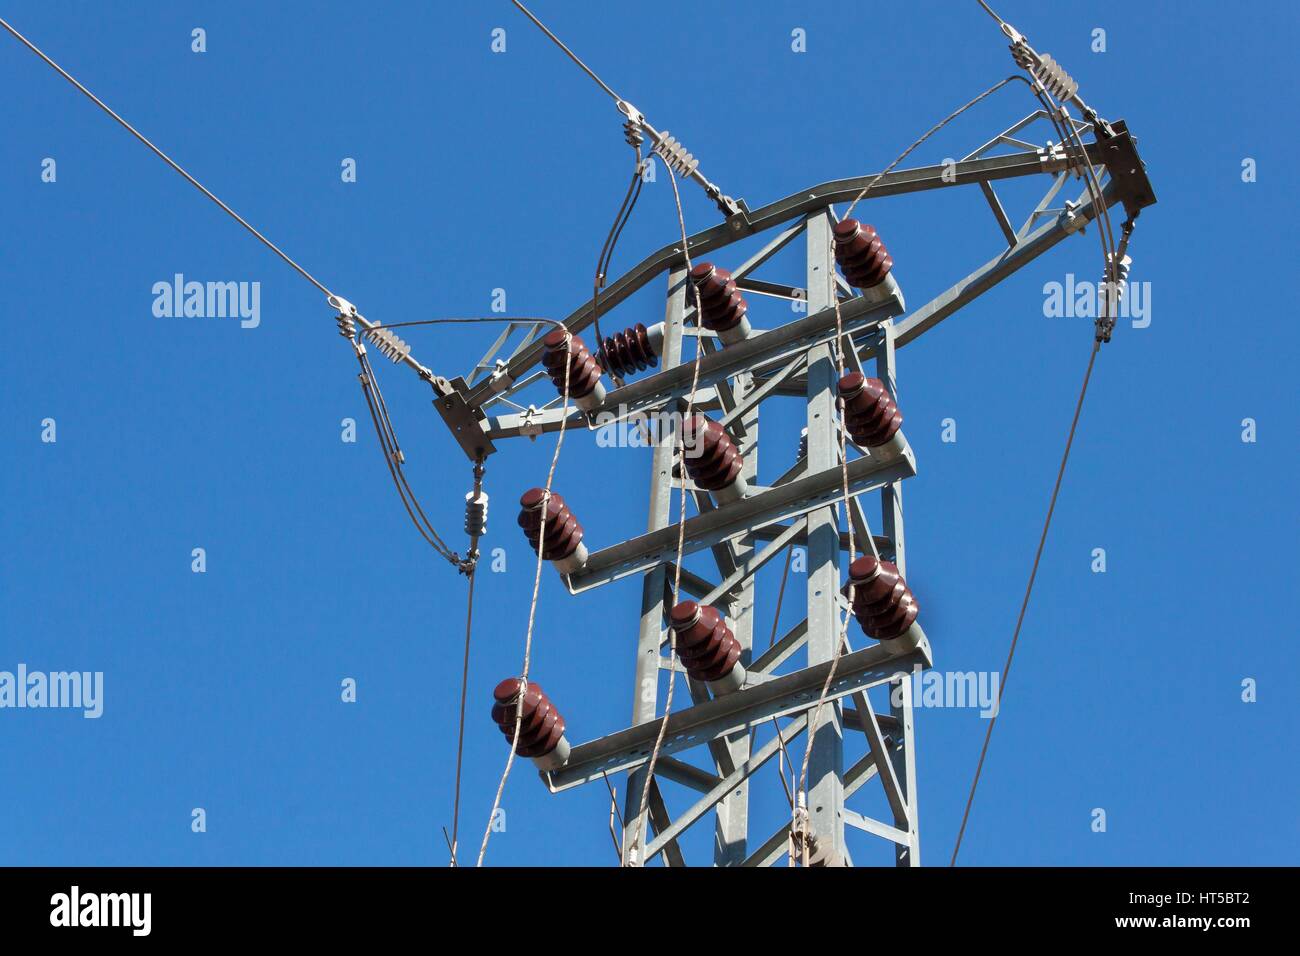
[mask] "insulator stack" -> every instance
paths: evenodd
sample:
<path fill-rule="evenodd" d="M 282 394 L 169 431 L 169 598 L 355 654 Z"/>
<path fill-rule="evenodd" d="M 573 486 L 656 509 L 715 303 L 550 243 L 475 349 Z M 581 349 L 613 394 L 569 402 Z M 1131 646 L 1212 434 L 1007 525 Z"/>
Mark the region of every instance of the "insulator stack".
<path fill-rule="evenodd" d="M 599 358 L 606 371 L 625 379 L 637 372 L 656 367 L 663 342 L 664 327 L 661 322 L 649 328 L 640 323 L 604 339 Z"/>
<path fill-rule="evenodd" d="M 882 641 L 898 639 L 912 628 L 917 618 L 918 606 L 914 595 L 892 562 L 882 560 L 872 555 L 865 555 L 854 561 L 850 568 L 850 585 L 845 586 L 844 595 L 851 598 L 853 613 L 867 636 Z"/>
<path fill-rule="evenodd" d="M 865 291 L 885 284 L 881 292 L 892 291 L 893 282 L 889 275 L 894 263 L 874 228 L 849 217 L 834 226 L 834 254 L 838 265 L 850 284 Z"/>
<path fill-rule="evenodd" d="M 1022 42 L 1011 46 L 1013 58 L 1017 64 L 1039 79 L 1046 91 L 1054 98 L 1062 102 L 1071 100 L 1077 92 L 1079 85 L 1054 58 L 1047 54 L 1036 54 L 1037 61 Z"/>
<path fill-rule="evenodd" d="M 688 275 L 700 298 L 700 324 L 705 328 L 716 333 L 724 344 L 733 344 L 749 337 L 751 330 L 747 315 L 747 304 L 730 272 L 705 261 L 694 266 Z"/>
<path fill-rule="evenodd" d="M 489 497 L 486 492 L 480 491 L 476 493 L 472 491 L 466 494 L 466 511 L 464 527 L 465 533 L 471 537 L 480 537 L 486 534 Z"/>
<path fill-rule="evenodd" d="M 682 178 L 686 178 L 694 173 L 699 164 L 699 160 L 686 150 L 683 144 L 665 130 L 658 141 L 654 146 L 653 151 L 661 156 L 670 170 L 679 174 Z"/>
<path fill-rule="evenodd" d="M 1103 274 L 1099 287 L 1102 298 L 1100 305 L 1099 314 L 1106 316 L 1106 304 L 1112 301 L 1111 296 L 1112 285 L 1114 291 L 1113 302 L 1117 306 L 1124 296 L 1126 292 L 1132 261 L 1131 256 L 1125 255 L 1118 262 L 1115 268 L 1116 277 L 1114 281 L 1108 271 Z M 1108 261 L 1114 262 L 1112 255 L 1108 253 Z"/>
<path fill-rule="evenodd" d="M 374 344 L 379 352 L 396 364 L 400 363 L 409 356 L 411 349 L 410 345 L 389 329 L 385 328 L 368 329 L 364 334 L 364 338 Z"/>
<path fill-rule="evenodd" d="M 704 490 L 712 492 L 720 502 L 731 502 L 745 497 L 748 491 L 747 483 L 741 473 L 745 463 L 735 443 L 720 424 L 696 413 L 685 420 L 682 426 L 683 451 L 686 471 L 695 485 Z"/>
<path fill-rule="evenodd" d="M 601 379 L 602 369 L 581 338 L 562 329 L 555 329 L 542 339 L 544 348 L 542 363 L 555 386 L 563 394 L 566 382 L 566 362 L 568 366 L 568 385 L 569 395 L 579 407 L 587 411 L 597 407 L 605 400 L 605 390 Z"/>
<path fill-rule="evenodd" d="M 746 672 L 739 660 L 742 648 L 720 613 L 713 607 L 686 600 L 672 607 L 669 616 L 670 625 L 675 634 L 674 642 L 677 654 L 690 676 L 697 680 L 708 682 L 715 693 L 721 694 L 740 689 L 745 682 Z"/>
<path fill-rule="evenodd" d="M 525 492 L 520 499 L 521 510 L 517 521 L 535 550 L 545 559 L 553 562 L 560 573 L 571 573 L 580 569 L 586 564 L 588 553 L 582 542 L 584 530 L 569 509 L 562 496 L 552 491 L 547 501 L 545 489 L 534 487 Z M 543 517 L 545 515 L 545 537 L 540 543 Z M 544 499 L 547 505 L 543 510 Z"/>
<path fill-rule="evenodd" d="M 898 434 L 903 420 L 901 412 L 880 379 L 866 377 L 857 371 L 845 375 L 839 382 L 839 391 L 844 407 L 844 426 L 853 442 L 861 448 L 878 448 L 886 445 L 895 451 L 901 450 L 901 438 Z"/>
<path fill-rule="evenodd" d="M 494 690 L 492 717 L 508 742 L 515 742 L 516 722 L 520 723 L 516 751 L 521 756 L 533 758 L 541 770 L 556 769 L 568 761 L 570 746 L 564 736 L 565 721 L 538 683 L 529 681 L 520 706 L 523 681 L 519 678 L 509 678 L 500 682 Z"/>

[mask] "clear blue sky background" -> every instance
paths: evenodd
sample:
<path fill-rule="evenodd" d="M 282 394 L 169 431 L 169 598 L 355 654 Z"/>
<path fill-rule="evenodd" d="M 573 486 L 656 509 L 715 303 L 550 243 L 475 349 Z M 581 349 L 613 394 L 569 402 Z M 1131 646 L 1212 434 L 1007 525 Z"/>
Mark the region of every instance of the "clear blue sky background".
<path fill-rule="evenodd" d="M 0 280 L 10 332 L 1 359 L 0 669 L 104 671 L 106 712 L 97 722 L 68 711 L 0 711 L 0 864 L 443 864 L 451 807 L 465 584 L 408 527 L 366 423 L 353 360 L 322 297 L 8 36 L 1 37 Z M 999 3 L 1000 12 L 1077 76 L 1088 101 L 1136 133 L 1160 201 L 1140 219 L 1132 279 L 1151 283 L 1151 327 L 1121 326 L 1099 363 L 962 858 L 969 864 L 1280 864 L 1297 862 L 1295 510 L 1294 134 L 1285 133 L 1297 15 L 1287 3 Z M 613 106 L 507 3 L 40 3 L 18 0 L 4 15 L 328 284 L 382 322 L 487 312 L 493 288 L 505 288 L 511 313 L 564 316 L 583 299 L 631 162 Z M 823 180 L 878 170 L 939 117 L 1012 70 L 1004 39 L 975 3 L 689 3 L 578 5 L 538 1 L 537 10 L 656 125 L 683 137 L 710 176 L 754 207 Z M 1090 321 L 1043 317 L 1044 283 L 1099 275 L 1092 230 L 1049 254 L 899 354 L 901 401 L 922 474 L 907 485 L 910 576 L 941 669 L 1000 671 L 1090 341 Z M 492 546 L 506 548 L 507 572 L 481 574 L 466 754 L 461 844 L 477 847 L 507 750 L 487 715 L 492 684 L 520 667 L 532 567 L 514 519 L 516 495 L 543 480 L 551 440 L 507 443 L 488 466 Z M 629 719 L 639 586 L 633 580 L 574 599 L 546 569 L 533 665 L 579 742 L 620 729 Z M 976 188 L 868 203 L 913 308 L 989 259 L 1003 241 Z M 525 762 L 510 779 L 491 864 L 613 864 L 601 785 L 550 797 Z M 921 710 L 918 721 L 923 860 L 946 863 L 985 726 L 973 709 Z M 597 449 L 588 434 L 571 434 L 556 480 L 599 547 L 643 529 L 649 452 Z M 471 472 L 411 374 L 378 366 L 417 488 L 455 547 Z M 190 279 L 261 282 L 261 327 L 245 330 L 232 319 L 153 318 L 151 286 L 180 272 Z M 913 155 L 913 166 L 963 155 L 1034 106 L 1020 85 L 1000 92 Z M 675 235 L 671 193 L 663 176 L 647 187 L 615 261 L 616 273 Z M 492 336 L 482 329 L 439 329 L 408 335 L 422 360 L 449 376 L 466 373 Z M 785 470 L 797 444 L 796 403 L 764 428 L 762 477 Z M 775 767 L 756 776 L 753 839 L 763 840 L 787 815 Z M 622 325 L 662 318 L 659 283 L 617 310 Z M 682 188 L 691 232 L 716 223 L 713 207 L 691 186 Z M 1047 179 L 1002 191 L 1019 222 Z M 851 835 L 859 863 L 889 859 L 882 843 Z M 768 277 L 800 283 L 798 252 L 773 263 Z M 776 580 L 760 595 L 758 641 L 766 643 Z M 787 321 L 783 305 L 758 304 L 757 325 Z M 339 441 L 342 418 L 359 420 L 358 443 Z M 192 28 L 206 28 L 208 53 L 190 52 Z M 358 182 L 340 182 L 342 158 L 357 159 Z M 193 807 L 207 809 L 208 833 L 191 833 Z M 358 703 L 339 701 L 344 677 L 358 681 Z M 942 419 L 957 419 L 958 442 L 940 442 Z M 1241 702 L 1243 678 L 1258 680 L 1258 703 Z M 507 53 L 489 51 L 494 27 L 507 29 Z M 57 183 L 40 182 L 43 158 L 57 159 Z M 1242 183 L 1243 158 L 1258 160 L 1258 183 Z M 190 572 L 194 547 L 207 549 L 207 573 Z M 40 442 L 45 417 L 57 419 L 57 444 Z M 1096 547 L 1107 549 L 1108 573 L 1090 573 Z M 1107 30 L 1107 53 L 1089 51 L 1095 27 Z M 807 53 L 790 51 L 793 28 L 807 30 Z M 1258 421 L 1258 442 L 1240 440 L 1245 417 Z M 802 609 L 798 578 L 782 627 Z M 1096 807 L 1107 810 L 1107 833 L 1089 828 Z M 674 810 L 692 798 L 668 787 Z"/>

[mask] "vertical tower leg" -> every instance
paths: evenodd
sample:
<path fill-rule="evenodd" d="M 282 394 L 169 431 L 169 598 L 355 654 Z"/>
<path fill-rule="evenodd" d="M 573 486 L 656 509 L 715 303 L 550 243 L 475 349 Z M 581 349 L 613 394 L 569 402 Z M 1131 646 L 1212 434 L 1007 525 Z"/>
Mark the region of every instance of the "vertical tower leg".
<path fill-rule="evenodd" d="M 908 676 L 890 683 L 890 712 L 898 723 L 901 745 L 890 749 L 891 757 L 908 811 L 908 843 L 896 845 L 896 865 L 901 866 L 920 866 L 920 860 L 915 755 L 912 677 Z M 901 574 L 906 577 L 906 556 L 901 483 L 895 482 L 882 488 L 882 531 L 894 542 L 895 562 Z M 897 378 L 895 360 L 894 328 L 892 322 L 884 323 L 877 352 L 877 375 L 885 384 L 890 394 L 897 400 Z"/>
<path fill-rule="evenodd" d="M 656 717 L 659 676 L 660 644 L 664 626 L 666 569 L 661 563 L 646 573 L 644 578 L 636 664 L 632 724 L 639 724 L 652 720 Z M 658 434 L 652 453 L 652 467 L 650 479 L 648 530 L 652 531 L 667 526 L 671 518 L 673 448 L 676 440 L 674 424 L 671 432 Z M 682 335 L 686 290 L 686 269 L 679 268 L 669 272 L 668 299 L 666 308 L 664 341 L 661 362 L 665 370 L 681 363 Z M 637 853 L 642 853 L 650 837 L 647 823 L 640 815 L 641 794 L 645 784 L 646 767 L 642 767 L 629 773 L 624 796 L 623 862 L 640 865 L 641 859 L 630 860 L 628 856 L 637 833 L 642 834 Z"/>
<path fill-rule="evenodd" d="M 813 739 L 808 776 L 808 808 L 812 832 L 823 860 L 836 863 L 844 859 L 843 729 L 841 704 L 837 702 L 824 704 Z M 808 514 L 808 664 L 813 665 L 832 659 L 840 634 L 837 594 L 840 586 L 840 554 L 839 525 L 836 506 L 825 507 Z M 838 462 L 835 399 L 838 372 L 830 343 L 812 348 L 808 354 L 807 388 L 808 470 L 810 474 L 834 467 Z M 833 305 L 835 292 L 829 213 L 824 209 L 810 216 L 807 225 L 807 296 L 810 315 Z"/>

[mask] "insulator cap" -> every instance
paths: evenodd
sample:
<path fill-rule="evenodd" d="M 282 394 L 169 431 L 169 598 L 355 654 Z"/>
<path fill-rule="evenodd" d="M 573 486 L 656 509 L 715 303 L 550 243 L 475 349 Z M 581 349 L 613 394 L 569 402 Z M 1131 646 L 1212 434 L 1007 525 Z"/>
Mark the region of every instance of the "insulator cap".
<path fill-rule="evenodd" d="M 562 496 L 552 491 L 545 512 L 545 538 L 540 554 L 545 560 L 557 561 L 568 557 L 576 551 L 583 538 L 583 529 L 569 509 Z M 520 500 L 521 510 L 517 520 L 534 549 L 538 551 L 543 513 L 542 503 L 546 492 L 538 486 L 525 491 Z"/>
<path fill-rule="evenodd" d="M 718 681 L 730 674 L 741 656 L 741 646 L 727 626 L 721 613 L 711 606 L 702 606 L 691 600 L 676 604 L 669 613 L 670 626 L 675 633 L 675 645 L 678 656 L 689 675 L 697 680 L 708 682 Z"/>
<path fill-rule="evenodd" d="M 881 560 L 872 555 L 865 555 L 853 562 L 849 570 L 850 584 L 844 587 L 843 592 L 848 598 L 852 589 L 851 601 L 854 614 L 866 635 L 877 640 L 891 640 L 902 636 L 916 620 L 919 608 L 915 597 L 893 563 Z"/>
<path fill-rule="evenodd" d="M 864 448 L 884 445 L 897 433 L 903 421 L 903 417 L 892 397 L 880 379 L 866 377 L 858 372 L 850 372 L 841 378 L 838 386 L 843 405 L 844 427 L 855 444 Z"/>
<path fill-rule="evenodd" d="M 721 425 L 698 413 L 684 420 L 682 427 L 683 448 L 685 459 L 685 468 L 691 479 L 699 488 L 710 491 L 716 491 L 735 483 L 743 467 L 743 460 L 734 442 Z"/>
<path fill-rule="evenodd" d="M 514 741 L 516 722 L 519 721 L 519 736 L 516 751 L 522 757 L 541 757 L 555 750 L 565 732 L 565 721 L 543 690 L 540 685 L 530 680 L 523 696 L 522 713 L 519 705 L 522 680 L 516 676 L 502 681 L 495 687 L 492 717 L 509 743 Z"/>
<path fill-rule="evenodd" d="M 574 400 L 592 394 L 600 380 L 602 369 L 581 338 L 562 329 L 555 329 L 544 337 L 542 363 L 556 387 L 562 395 L 565 387 L 565 372 L 566 356 L 569 367 L 569 394 Z M 565 337 L 567 333 L 570 337 L 566 348 Z"/>
<path fill-rule="evenodd" d="M 690 271 L 689 278 L 700 296 L 700 324 L 706 329 L 718 333 L 734 328 L 740 324 L 747 314 L 747 305 L 730 272 L 707 262 L 696 264 Z"/>
<path fill-rule="evenodd" d="M 658 366 L 658 359 L 648 329 L 644 324 L 639 323 L 605 339 L 598 357 L 604 368 L 612 374 L 624 378 L 630 377 L 633 373 Z"/>
<path fill-rule="evenodd" d="M 849 283 L 860 289 L 872 288 L 885 280 L 893 265 L 893 261 L 873 227 L 850 217 L 834 225 L 834 255 L 839 266 Z"/>

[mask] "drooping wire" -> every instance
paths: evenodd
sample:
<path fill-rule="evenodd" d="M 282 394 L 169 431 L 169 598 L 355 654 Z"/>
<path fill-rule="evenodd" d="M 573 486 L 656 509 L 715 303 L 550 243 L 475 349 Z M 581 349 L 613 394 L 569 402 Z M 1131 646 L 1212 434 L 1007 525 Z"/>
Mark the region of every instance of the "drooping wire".
<path fill-rule="evenodd" d="M 704 351 L 699 336 L 694 336 L 696 346 L 691 387 L 681 427 L 677 431 L 681 466 L 681 489 L 673 589 L 673 605 L 680 603 L 685 524 L 687 508 L 686 503 L 687 476 L 685 462 L 687 452 L 684 433 L 685 423 L 691 419 L 698 385 L 701 359 Z M 656 764 L 665 738 L 669 718 L 671 714 L 676 678 L 675 670 L 669 670 L 668 687 L 665 703 L 665 712 L 651 753 L 641 794 L 636 826 L 630 846 L 624 848 L 624 864 L 635 863 L 643 834 L 650 789 Z M 672 188 L 681 235 L 684 266 L 688 276 L 692 266 L 681 200 L 675 174 L 664 162 Z M 690 287 L 694 293 L 697 329 L 703 330 L 702 321 L 703 311 L 698 286 L 691 282 Z M 669 661 L 676 662 L 676 630 L 669 626 Z"/>
<path fill-rule="evenodd" d="M 478 560 L 477 539 L 475 535 L 471 541 L 471 550 L 467 560 L 467 603 L 460 706 L 458 729 L 452 832 L 449 839 L 450 865 L 455 868 L 458 864 L 458 832 L 466 710 L 468 691 L 468 677 L 471 648 L 475 584 Z M 483 487 L 484 463 L 481 455 L 474 466 L 474 487 L 471 494 L 475 500 L 480 500 Z M 476 525 L 474 531 L 483 531 L 483 525 Z"/>
<path fill-rule="evenodd" d="M 331 291 L 206 187 L 87 88 L 6 21 L 0 17 L 0 25 L 82 93 L 168 165 L 247 230 L 251 234 L 326 296 L 331 296 Z"/>
<path fill-rule="evenodd" d="M 876 184 L 882 178 L 890 172 L 909 155 L 932 136 L 962 114 L 1004 86 L 1014 81 L 1029 82 L 1023 77 L 1017 74 L 1005 78 L 952 112 L 932 127 L 906 149 L 888 166 L 870 181 L 851 202 L 845 214 L 845 219 L 851 216 L 857 204 Z"/>
<path fill-rule="evenodd" d="M 415 528 L 436 552 L 454 566 L 461 568 L 461 558 L 443 540 L 435 530 L 406 479 L 402 466 L 404 459 L 376 378 L 364 349 L 356 342 L 356 352 L 361 370 L 359 377 L 364 395 L 388 469 L 404 506 Z"/>
<path fill-rule="evenodd" d="M 1077 87 L 1052 60 L 1032 51 L 1024 37 L 993 10 L 985 0 L 978 0 L 979 4 L 999 25 L 1004 35 L 1012 39 L 1013 58 L 1029 75 L 1029 83 L 1060 136 L 1063 147 L 1068 153 L 1076 149 L 1081 160 L 1074 163 L 1084 168 L 1085 183 L 1095 211 L 1103 254 L 1103 274 L 1109 283 L 1117 282 L 1119 265 L 1111 220 L 1093 163 L 1066 107 L 1065 99 L 1072 98 L 1092 124 L 1095 136 L 1103 121 L 1076 95 Z M 1043 78 L 1044 74 L 1058 79 L 1050 90 Z M 1058 106 L 1052 90 L 1067 93 Z M 1063 126 L 1058 125 L 1058 116 Z"/>
<path fill-rule="evenodd" d="M 555 449 L 548 471 L 541 504 L 541 518 L 538 535 L 537 561 L 528 616 L 522 673 L 520 677 L 514 732 L 511 737 L 510 752 L 496 792 L 475 866 L 482 866 L 492 831 L 492 825 L 516 756 L 522 725 L 524 706 L 528 687 L 527 679 L 530 668 L 534 628 L 545 550 L 546 524 L 553 480 L 565 437 L 570 397 L 570 380 L 573 362 L 566 360 L 562 396 L 562 412 Z M 564 344 L 567 358 L 572 339 L 566 328 Z"/>
<path fill-rule="evenodd" d="M 599 325 L 600 305 L 600 294 L 604 286 L 608 269 L 618 240 L 632 213 L 640 194 L 643 181 L 641 135 L 630 120 L 627 125 L 629 144 L 634 148 L 634 167 L 631 180 L 618 213 L 601 249 L 593 282 L 592 316 L 597 346 L 594 353 L 598 361 L 608 372 L 616 385 L 621 386 L 624 382 L 614 369 L 610 367 L 605 351 L 605 342 Z"/>
<path fill-rule="evenodd" d="M 797 839 L 801 827 L 807 826 L 807 775 L 819 720 L 835 676 L 847 637 L 848 617 L 841 614 L 837 607 L 836 618 L 840 622 L 839 635 L 833 646 L 831 662 L 817 702 L 812 711 L 806 733 L 806 745 L 797 785 L 798 804 L 792 817 L 791 864 L 794 865 L 793 851 L 796 844 L 801 844 L 805 866 L 809 858 L 808 838 Z M 904 150 L 881 172 L 871 179 L 851 202 L 844 217 L 850 216 L 857 205 L 877 183 L 931 137 L 963 113 L 1006 85 L 1015 81 L 1028 82 L 1023 76 L 1013 75 L 1005 78 L 949 114 Z M 832 296 L 836 317 L 835 352 L 839 377 L 844 375 L 843 326 L 839 295 L 833 291 Z M 849 508 L 848 464 L 845 432 L 842 426 L 838 428 L 839 453 L 844 507 Z M 853 522 L 848 521 L 850 565 L 856 558 L 856 543 Z M 848 600 L 852 603 L 855 588 L 850 577 Z M 843 417 L 843 399 L 839 398 L 840 414 Z M 834 261 L 829 264 L 834 275 Z"/>
<path fill-rule="evenodd" d="M 795 801 L 790 786 L 786 780 L 784 767 L 788 763 L 793 774 L 794 764 L 789 756 L 779 723 L 776 718 L 772 718 L 772 724 L 776 732 L 776 739 L 779 747 L 778 764 L 778 773 L 792 814 L 795 807 Z M 768 646 L 769 650 L 774 646 L 791 565 L 793 545 L 787 547 L 781 581 L 779 588 Z M 751 733 L 750 742 L 750 750 L 752 755 L 753 737 Z"/>
<path fill-rule="evenodd" d="M 1027 585 L 1018 616 L 1008 654 L 999 685 L 997 701 L 1001 701 L 1007 682 L 1048 534 L 1094 365 L 1102 340 L 1096 337 L 1093 344 L 1060 464 Z M 999 714 L 1000 707 L 990 719 L 961 822 L 949 866 L 955 866 L 993 731 Z"/>
<path fill-rule="evenodd" d="M 840 624 L 832 652 L 831 664 L 806 730 L 806 744 L 796 792 L 798 805 L 792 808 L 790 864 L 794 864 L 793 852 L 797 844 L 802 849 L 803 865 L 808 864 L 810 854 L 809 835 L 799 830 L 811 823 L 807 811 L 807 775 L 818 724 L 846 642 L 849 615 L 843 615 L 837 606 L 834 619 Z M 844 511 L 850 507 L 846 429 L 843 423 L 845 415 L 845 398 L 838 394 L 839 420 L 831 422 L 838 435 Z M 835 309 L 836 321 L 835 350 L 838 378 L 843 379 L 845 372 L 843 324 L 839 294 L 834 287 L 835 265 L 833 256 L 828 249 L 832 301 Z M 849 566 L 856 560 L 855 526 L 853 520 L 848 520 Z M 856 587 L 850 574 L 848 586 L 848 603 L 852 606 Z M 880 177 L 876 177 L 859 195 L 860 200 Z M 834 511 L 838 522 L 838 508 Z"/>
<path fill-rule="evenodd" d="M 1097 330 L 1052 493 L 999 686 L 998 699 L 1002 698 L 1033 589 L 1097 354 L 1114 324 L 1119 295 L 1118 283 L 1121 260 L 1132 232 L 1136 213 L 1124 223 L 1120 243 L 1115 246 L 1113 226 L 1095 168 L 1063 101 L 1058 106 L 1038 73 L 1026 66 L 1033 80 L 1031 84 L 1041 101 L 1044 97 L 1050 105 L 1049 112 L 1057 111 L 1072 136 L 1071 148 L 1076 146 L 1086 168 L 1085 181 L 1095 212 L 1104 260 L 1104 275 L 1111 293 L 1105 296 L 1106 314 L 1097 319 Z M 949 865 L 955 866 L 998 715 L 989 721 Z M 983 0 L 979 0 L 981 6 L 995 19 L 1009 36 L 1015 33 Z M 1091 119 L 1095 135 L 1101 120 L 1094 113 Z"/>

